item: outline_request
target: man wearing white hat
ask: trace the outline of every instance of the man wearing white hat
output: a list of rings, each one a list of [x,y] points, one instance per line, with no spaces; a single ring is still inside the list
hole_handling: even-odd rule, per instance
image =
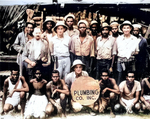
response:
[[[84,72],[83,69],[85,66],[85,65],[81,60],[77,59],[76,60],[75,59],[71,68],[72,72],[67,75],[65,79],[65,82],[68,87],[69,91],[71,91],[71,87],[72,83],[76,80],[75,79],[81,76],[88,76],[88,74],[85,70]],[[70,107],[72,104],[72,108],[73,108],[75,112],[80,111],[82,109],[82,105],[78,105],[78,102],[76,105],[76,102],[71,102],[71,94],[68,98],[69,103]],[[79,106],[74,106],[77,105]]]
[[[69,35],[71,37],[71,41],[72,39],[75,35],[79,35],[79,31],[73,27],[73,25],[75,17],[73,14],[69,13],[69,14],[65,16],[64,21],[66,26],[68,26],[68,29],[66,30],[65,35]],[[73,63],[74,59],[74,54],[72,50],[70,50],[70,55],[71,65]],[[72,47],[72,46],[71,45],[71,47]]]
[[[71,67],[72,72],[67,75],[65,79],[65,81],[70,91],[72,83],[76,80],[74,79],[77,78],[80,76],[88,76],[88,73],[85,71],[83,71],[84,66],[85,68],[85,64],[83,64],[81,60],[78,59],[74,60],[73,65]]]
[[[119,35],[121,35],[118,30],[118,26],[119,26],[118,22],[114,21],[112,23],[111,21],[110,28],[111,26],[112,37],[115,38],[115,41]],[[116,71],[117,67],[117,57],[114,58],[113,71],[113,75],[115,79],[117,76],[117,69]]]
[[[91,33],[91,35],[94,41],[94,46],[95,56],[97,55],[96,48],[96,40],[99,35],[98,34],[99,31],[98,31],[100,27],[101,26],[97,26],[99,25],[97,21],[96,20],[92,20],[94,21],[91,21],[90,27]],[[96,68],[96,63],[93,63],[92,68],[92,73],[90,74],[93,74],[89,76],[95,77],[96,75],[96,70],[95,72]],[[94,62],[96,62],[96,58],[94,57]]]
[[[113,63],[114,61],[114,57],[112,53],[113,49],[114,49],[114,45],[115,39],[111,36],[109,36],[109,32],[111,29],[112,28],[108,25],[109,24],[105,22],[103,23],[102,24],[101,32],[102,36],[98,37],[97,40],[97,60],[96,75],[96,79],[99,79],[99,74],[100,74],[102,69],[106,69],[111,71],[112,72]]]
[[[49,16],[47,16],[45,21],[43,23],[43,30],[44,34],[43,32],[43,38],[48,42],[49,46],[49,50],[50,54],[48,55],[51,55],[53,51],[51,50],[53,50],[52,47],[52,38],[55,34],[56,35],[54,31],[52,30],[55,25],[55,23],[51,17]],[[54,67],[54,56],[51,56],[51,60],[52,58],[51,63],[51,64],[45,68],[45,72],[49,73],[48,74],[47,73],[46,78],[50,78],[51,76],[51,72],[53,71]]]
[[[118,30],[118,26],[119,26],[118,22],[113,21],[113,23],[112,21],[110,25],[111,29],[112,35],[115,39],[120,35]]]
[[[54,28],[54,30],[56,33],[56,34],[52,39],[53,46],[53,50],[52,55],[56,56],[58,59],[58,65],[57,69],[60,73],[60,78],[64,78],[66,75],[67,74],[70,72],[70,52],[69,54],[70,48],[71,39],[68,35],[64,35],[64,33],[67,29],[68,27],[63,23],[65,22],[59,21]]]
[[[124,34],[120,36],[116,39],[115,46],[113,53],[113,54],[118,56],[117,65],[118,76],[118,80],[116,81],[119,86],[119,83],[124,79],[126,78],[122,76],[123,71],[124,73],[129,70],[135,70],[134,65],[135,61],[135,57],[134,55],[138,54],[139,49],[138,46],[138,41],[136,37],[131,34],[132,30],[133,32],[133,27],[130,21],[125,21],[121,24],[120,29],[121,29],[123,33]]]
[[[73,25],[75,17],[74,15],[69,13],[69,14],[64,17],[65,25],[69,26],[68,27],[68,28],[65,33],[66,34],[70,36],[71,37],[73,37],[75,35],[79,35],[79,31],[73,27]]]
[[[134,30],[133,31],[133,35],[138,38],[137,39],[139,42],[139,50],[140,50],[138,54],[135,56],[136,60],[135,64],[136,70],[136,75],[138,79],[139,80],[143,78],[145,77],[143,77],[146,70],[146,57],[147,53],[146,49],[147,47],[147,43],[146,39],[141,36],[140,33],[141,25],[137,24],[133,24]]]
[[[78,31],[79,29],[80,34],[73,37],[72,42],[73,46],[72,44],[72,50],[75,55],[76,58],[74,59],[80,59],[86,66],[86,71],[89,71],[90,74],[92,66],[94,54],[94,41],[92,37],[88,35],[87,36],[86,30],[88,26],[88,22],[85,20],[80,20],[77,25],[78,27]]]

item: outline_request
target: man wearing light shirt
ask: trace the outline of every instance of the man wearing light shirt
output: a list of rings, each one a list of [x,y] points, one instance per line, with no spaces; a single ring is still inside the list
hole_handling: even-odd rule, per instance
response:
[[[60,78],[64,78],[66,75],[67,74],[70,72],[70,53],[69,53],[71,38],[69,36],[64,34],[64,33],[67,29],[67,27],[61,20],[59,23],[58,21],[55,27],[54,26],[54,31],[55,31],[57,35],[56,35],[52,38],[53,50],[53,51],[52,55],[56,56],[58,59],[58,65],[57,69],[60,73]]]
[[[105,22],[103,23],[102,24],[101,32],[102,36],[98,37],[97,40],[97,48],[96,46],[97,50],[97,65],[96,70],[97,68],[96,73],[96,79],[99,79],[99,75],[103,69],[108,70],[110,70],[112,72],[113,63],[114,61],[114,57],[112,53],[112,52],[114,48],[114,46],[115,38],[114,38],[110,36],[109,37],[109,32],[111,29],[111,27]]]
[[[123,77],[122,79],[122,73],[127,71],[130,70],[134,71],[135,70],[134,66],[135,61],[135,57],[134,55],[138,54],[139,49],[138,47],[138,43],[139,43],[136,37],[132,35],[131,34],[132,29],[133,31],[133,27],[130,21],[124,21],[122,25],[121,24],[120,28],[123,32],[123,35],[120,36],[116,39],[115,46],[113,53],[113,54],[118,56],[117,65],[118,77],[117,84],[120,85],[118,84],[122,81]]]

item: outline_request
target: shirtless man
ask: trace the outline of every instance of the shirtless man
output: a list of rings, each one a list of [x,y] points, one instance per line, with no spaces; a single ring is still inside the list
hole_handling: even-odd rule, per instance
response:
[[[62,118],[65,118],[66,116],[65,112],[66,104],[66,95],[69,95],[69,91],[68,88],[65,83],[64,80],[60,79],[59,76],[60,78],[59,73],[59,71],[55,70],[52,73],[52,81],[49,82],[46,86],[47,94],[49,101],[49,102],[46,108],[46,113],[49,115],[55,111],[55,106],[57,109],[58,113],[61,113],[62,114]]]
[[[42,78],[42,74],[39,68],[36,68],[35,71],[35,78],[30,80],[31,89],[30,87],[31,92],[30,93],[32,94],[29,94],[29,101],[27,102],[24,115],[25,115],[25,119],[30,119],[30,117],[35,116],[33,117],[39,118],[40,116],[40,119],[44,119],[45,117],[45,110],[47,103],[48,105],[48,100],[46,96],[46,85],[47,81],[46,80]]]
[[[120,92],[121,93],[120,96],[120,104],[125,108],[127,113],[133,113],[133,110],[135,110],[135,112],[138,112],[140,109],[139,97],[141,89],[141,87],[140,82],[139,82],[133,79],[135,79],[135,73],[131,71],[130,71],[127,73],[126,80],[121,82],[119,86]]]
[[[141,97],[140,95],[141,104],[142,108],[141,106],[142,110],[146,111],[150,111],[150,77],[146,77],[148,78],[144,78],[141,83]]]
[[[19,68],[17,67],[16,69],[12,69],[11,72],[11,76],[10,76],[4,81],[4,85],[3,90],[4,93],[2,101],[2,106],[3,110],[1,114],[4,114],[8,112],[18,105],[21,101],[21,113],[23,116],[25,105],[26,100],[25,96],[26,97],[25,93],[29,91],[29,88],[26,82],[24,77],[22,76],[19,77]]]
[[[100,105],[99,110],[99,112],[104,112],[104,108],[105,110],[106,108],[109,104],[111,108],[110,113],[112,117],[115,117],[114,112],[114,107],[117,100],[117,95],[121,94],[120,93],[118,85],[116,83],[115,79],[111,78],[109,78],[109,74],[108,70],[102,70],[101,76],[101,80],[99,82],[101,90],[99,104],[100,102],[99,107]]]

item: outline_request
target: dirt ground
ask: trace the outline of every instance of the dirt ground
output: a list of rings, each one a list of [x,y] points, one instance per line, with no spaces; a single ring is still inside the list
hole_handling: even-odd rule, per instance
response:
[[[95,116],[90,115],[88,112],[82,111],[84,112],[74,113],[67,114],[67,119],[111,119],[110,115],[108,114],[110,113],[104,114],[98,114]],[[117,114],[115,118],[113,119],[150,119],[150,114],[143,114],[142,112],[138,114]],[[23,119],[21,118],[21,114],[20,112],[16,112],[12,111],[10,112],[6,115],[2,116],[3,115],[0,115],[0,119]],[[45,119],[61,119],[59,115],[57,115],[52,117],[48,117]],[[0,98],[0,113],[2,109],[2,102]]]

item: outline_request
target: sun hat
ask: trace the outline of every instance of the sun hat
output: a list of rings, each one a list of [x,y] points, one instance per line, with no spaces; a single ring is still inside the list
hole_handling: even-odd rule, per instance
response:
[[[43,26],[47,24],[46,23],[50,21],[52,24],[52,29],[54,27],[56,23],[55,24],[54,20],[49,16],[48,15],[43,23]]]
[[[118,22],[114,21],[112,23],[111,21],[110,27],[118,27],[119,26]]]
[[[55,33],[58,26],[63,26],[66,30],[64,31],[66,31],[68,27],[65,25],[63,21],[58,21],[55,26],[54,29]]]
[[[85,66],[85,65],[81,60],[77,59],[75,61],[74,59],[73,65],[71,67],[72,71],[73,69],[76,65],[80,65]]]
[[[134,24],[132,25],[134,28],[138,28],[141,29],[141,25],[139,24]]]
[[[94,24],[98,24],[99,23],[95,20],[91,21],[90,27],[91,26]]]
[[[127,20],[123,22],[120,26],[120,29],[121,31],[124,25],[128,25],[132,28],[131,32],[133,29],[133,27],[130,21]]]
[[[80,20],[77,25],[79,27],[80,22],[81,23],[83,23],[87,26],[85,27],[88,27],[88,22],[85,20]]]
[[[111,27],[107,24],[109,23],[103,22],[101,26],[101,31],[104,27],[105,29],[107,27],[110,31],[111,29]]]
[[[64,21],[66,21],[68,17],[73,17],[71,18],[75,19],[75,16],[72,14],[70,13],[64,17]]]

